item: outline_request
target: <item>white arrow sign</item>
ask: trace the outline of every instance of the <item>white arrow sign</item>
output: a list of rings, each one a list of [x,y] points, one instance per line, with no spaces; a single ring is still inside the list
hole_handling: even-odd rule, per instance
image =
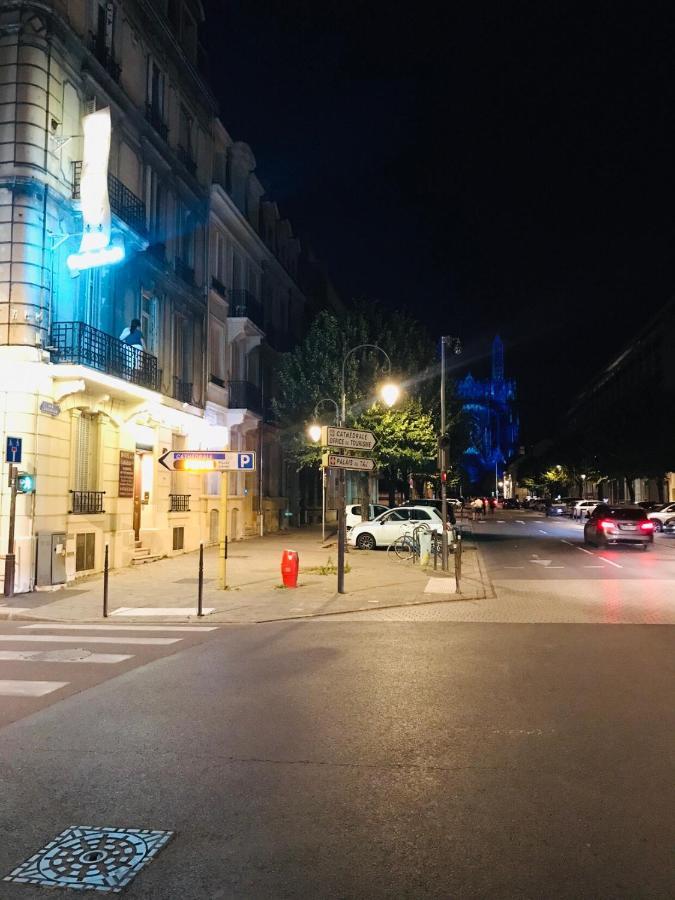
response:
[[[192,471],[206,471],[231,470],[254,471],[256,467],[255,452],[251,451],[240,452],[234,451],[208,451],[183,450],[179,451],[168,451],[159,458],[158,462],[166,468],[175,470]]]
[[[325,453],[322,458],[322,466],[327,467],[355,470],[359,471],[370,472],[375,469],[375,461],[370,458],[364,458],[345,456],[329,453]]]
[[[322,445],[326,446],[360,450],[372,450],[376,444],[376,438],[372,432],[353,429],[330,426],[322,426]]]

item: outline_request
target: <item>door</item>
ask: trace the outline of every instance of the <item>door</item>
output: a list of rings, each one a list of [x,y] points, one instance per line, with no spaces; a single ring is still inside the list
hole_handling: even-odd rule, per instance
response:
[[[136,452],[134,460],[134,483],[133,506],[133,527],[135,538],[138,542],[139,539],[141,523],[142,479],[141,470],[142,454]]]

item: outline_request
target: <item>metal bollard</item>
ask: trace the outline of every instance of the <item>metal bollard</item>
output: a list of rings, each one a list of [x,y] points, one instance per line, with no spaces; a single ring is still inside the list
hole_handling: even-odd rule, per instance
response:
[[[105,544],[104,561],[103,586],[103,617],[108,618],[108,588],[109,566],[109,545]]]
[[[203,553],[204,549],[203,542],[200,542],[199,551],[198,585],[198,596],[197,617],[203,617],[203,573],[204,569],[203,562]]]

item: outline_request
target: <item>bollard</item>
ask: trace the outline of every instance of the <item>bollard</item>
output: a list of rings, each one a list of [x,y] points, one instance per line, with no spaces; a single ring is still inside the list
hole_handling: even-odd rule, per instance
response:
[[[296,588],[299,569],[299,556],[296,550],[285,550],[282,552],[281,571],[284,587],[289,588]]]
[[[104,561],[103,590],[103,617],[108,618],[108,587],[109,565],[109,545],[105,544]]]
[[[437,570],[438,556],[438,541],[436,537],[433,542],[434,567],[434,570]]]
[[[198,585],[198,596],[197,617],[203,617],[203,573],[204,569],[203,564],[203,555],[204,547],[203,542],[200,542],[199,551]]]

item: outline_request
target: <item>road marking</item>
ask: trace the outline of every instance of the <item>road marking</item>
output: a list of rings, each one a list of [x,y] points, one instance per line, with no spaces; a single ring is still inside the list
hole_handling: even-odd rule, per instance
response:
[[[74,659],[66,660],[62,659],[45,657],[45,651],[20,651],[0,650],[0,661],[56,662],[60,662],[64,664],[75,663],[114,664],[134,658],[133,656],[124,654],[90,653],[89,655],[80,659]],[[57,651],[61,654],[69,651]]]
[[[575,548],[589,555],[594,555],[592,552],[582,547],[575,545],[573,545],[577,547]]]
[[[68,682],[37,681],[9,680],[0,680],[0,696],[11,696],[40,697],[50,693],[68,685]]]
[[[548,532],[544,530],[540,529],[538,529],[540,533],[544,534],[548,534]]]
[[[546,567],[551,566],[552,560],[544,560],[540,559],[536,558],[538,559],[532,559],[531,558],[530,563],[534,564],[538,564]]]
[[[518,524],[523,524],[524,526],[525,522],[522,520],[516,520],[514,521]]]
[[[177,607],[171,608],[154,607],[148,608],[128,608],[124,607],[113,610],[111,616],[126,616],[130,617],[137,616],[177,616],[186,617],[196,614],[196,608],[194,607],[181,608]],[[202,609],[204,615],[208,615],[214,612],[216,608],[209,608],[206,607]]]
[[[505,522],[505,520],[497,520],[497,523],[500,524],[504,524]]]
[[[584,568],[591,569],[602,569],[605,567],[601,565],[585,565]]]
[[[182,638],[124,637],[107,637],[80,635],[76,636],[54,635],[39,635],[11,634],[9,635],[0,635],[0,643],[11,641],[30,643],[36,642],[55,643],[86,643],[165,646],[180,642]]]
[[[523,569],[526,567],[522,566],[503,566],[500,568],[507,569]]]
[[[561,539],[561,543],[562,542],[570,546],[574,546],[571,542],[564,539]]]
[[[33,624],[20,626],[22,630],[69,630],[92,631],[98,630],[107,631],[152,631],[175,632],[208,632],[217,630],[217,626],[175,626],[171,625],[165,626],[161,625],[113,624],[109,625],[95,624],[88,625],[82,624]]]
[[[618,568],[624,568],[621,565],[616,563],[611,560],[601,556],[598,558],[601,559],[611,565]]]

